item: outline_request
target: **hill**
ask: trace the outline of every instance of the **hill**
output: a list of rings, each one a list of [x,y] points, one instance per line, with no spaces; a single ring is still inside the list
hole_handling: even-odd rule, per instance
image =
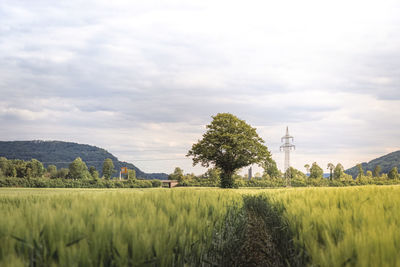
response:
[[[88,167],[93,165],[101,174],[103,161],[107,158],[111,158],[117,171],[122,167],[128,167],[128,169],[134,169],[138,178],[151,179],[167,179],[168,175],[164,173],[145,173],[131,163],[119,161],[116,157],[104,149],[89,145],[69,142],[57,141],[44,141],[36,140],[34,141],[0,141],[0,156],[5,157],[8,159],[15,159],[30,160],[33,158],[42,162],[46,167],[51,164],[55,165],[59,168],[68,168],[69,164],[77,157],[81,157]]]
[[[382,173],[387,173],[394,167],[398,167],[396,168],[400,169],[400,151],[395,151],[397,152],[393,152],[386,155],[370,161],[370,162],[366,163],[366,162],[362,163],[362,165],[364,172],[369,171],[367,170],[373,171],[375,167],[375,166],[380,165],[382,169]],[[345,171],[346,173],[351,175],[354,177],[356,177],[358,173],[357,165]]]

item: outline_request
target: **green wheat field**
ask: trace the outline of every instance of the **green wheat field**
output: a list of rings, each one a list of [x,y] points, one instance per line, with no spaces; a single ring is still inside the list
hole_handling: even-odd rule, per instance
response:
[[[240,233],[246,229],[246,220],[255,214],[267,225],[281,225],[279,231],[271,230],[272,239],[282,243],[284,233],[292,247],[292,260],[285,265],[299,266],[400,266],[400,186],[362,186],[358,187],[330,188],[248,189],[229,190],[200,188],[152,189],[26,189],[0,188],[0,266],[206,266],[231,265],[226,259],[236,257],[244,237]],[[286,248],[284,244],[276,248],[281,252]]]

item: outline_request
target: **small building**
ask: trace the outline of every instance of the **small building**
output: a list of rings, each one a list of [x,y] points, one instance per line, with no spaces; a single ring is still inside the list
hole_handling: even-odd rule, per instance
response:
[[[169,188],[176,187],[178,185],[178,181],[176,180],[161,180],[162,184],[162,187],[165,188]]]

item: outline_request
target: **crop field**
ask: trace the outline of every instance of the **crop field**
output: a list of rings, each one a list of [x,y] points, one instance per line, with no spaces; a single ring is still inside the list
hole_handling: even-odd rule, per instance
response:
[[[150,189],[14,189],[10,188],[0,189],[0,266],[215,266],[250,265],[293,266],[400,266],[400,186],[361,186],[340,188],[239,189],[229,190],[202,188]]]
[[[273,205],[281,205],[285,207],[283,217],[287,220],[293,234],[296,246],[307,252],[310,257],[310,262],[317,266],[400,266],[400,186],[360,186],[358,187],[330,188],[312,188],[272,190],[262,194],[262,198]]]

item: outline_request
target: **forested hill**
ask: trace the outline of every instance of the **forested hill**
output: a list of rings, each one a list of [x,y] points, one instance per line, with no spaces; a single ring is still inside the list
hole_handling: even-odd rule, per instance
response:
[[[104,149],[89,145],[58,141],[38,141],[0,141],[0,156],[5,157],[8,159],[15,159],[30,160],[33,158],[42,162],[46,167],[51,164],[55,165],[59,168],[68,168],[69,164],[77,157],[81,157],[88,167],[93,165],[101,174],[103,161],[107,158],[112,159],[116,170],[120,170],[121,167],[128,167],[128,169],[135,169],[137,178],[154,179],[167,179],[168,175],[164,173],[145,173],[132,164],[120,161],[113,155]]]
[[[362,165],[364,172],[369,171],[367,170],[373,171],[376,166],[380,165],[382,169],[382,173],[387,173],[394,167],[398,167],[396,168],[400,169],[400,151],[395,151],[397,152],[393,152],[386,155],[370,161],[370,162],[366,163],[366,162],[362,163]],[[352,175],[353,177],[357,176],[358,172],[358,170],[357,166],[355,166],[345,171],[348,174]]]

